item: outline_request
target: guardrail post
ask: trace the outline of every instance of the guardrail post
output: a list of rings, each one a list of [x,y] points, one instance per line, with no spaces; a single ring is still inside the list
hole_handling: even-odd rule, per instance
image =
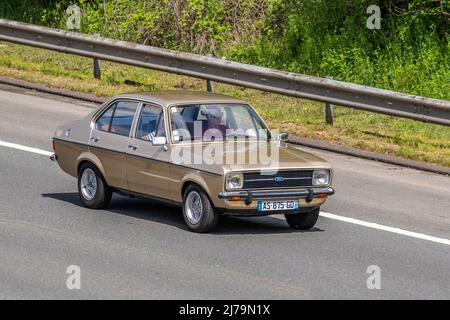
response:
[[[333,125],[333,105],[329,103],[326,103],[325,108],[325,119],[327,124]],[[333,79],[333,77],[327,77],[327,79]]]
[[[101,72],[99,60],[96,58],[94,58],[93,61],[93,66],[94,78],[97,79],[101,79]]]
[[[93,68],[94,78],[100,80],[101,78],[101,74],[100,63],[98,59],[99,58],[93,58]],[[93,35],[96,37],[100,37],[100,34],[98,33]]]
[[[209,92],[213,92],[213,84],[211,80],[206,80],[207,91]],[[209,57],[213,57],[212,54],[206,54],[205,56]]]
[[[209,92],[213,92],[213,85],[212,81],[208,80],[206,81],[207,87],[207,91]]]

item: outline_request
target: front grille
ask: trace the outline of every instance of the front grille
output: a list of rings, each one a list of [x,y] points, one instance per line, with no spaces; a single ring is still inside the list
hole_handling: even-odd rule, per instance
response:
[[[262,174],[260,171],[256,172],[247,172],[243,174],[244,179],[243,189],[259,189],[282,188],[293,188],[312,187],[312,180],[313,170],[290,170],[288,171],[279,171],[274,174]]]

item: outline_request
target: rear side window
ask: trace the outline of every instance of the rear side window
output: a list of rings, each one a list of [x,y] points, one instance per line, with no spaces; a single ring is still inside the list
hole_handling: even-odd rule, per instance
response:
[[[138,102],[128,101],[119,101],[114,104],[97,120],[96,127],[97,130],[109,132],[125,136],[129,136],[135,113],[138,106]]]
[[[152,141],[153,137],[158,136],[165,136],[164,117],[162,108],[150,105],[144,105],[138,122],[136,136],[137,139]]]
[[[110,132],[125,136],[129,136],[133,120],[138,104],[138,102],[122,101],[124,102],[118,102],[116,106],[112,121],[111,123]]]
[[[100,131],[104,131],[108,132],[109,131],[112,118],[116,104],[115,102],[113,105],[108,108],[106,112],[104,112],[102,116],[97,120],[95,128]]]

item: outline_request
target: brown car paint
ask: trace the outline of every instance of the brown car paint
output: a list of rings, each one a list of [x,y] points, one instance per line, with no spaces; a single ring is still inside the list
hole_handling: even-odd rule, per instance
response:
[[[202,150],[210,144],[224,142],[188,142],[174,144],[172,140],[168,108],[176,105],[228,103],[249,105],[245,102],[228,96],[206,92],[184,91],[169,91],[138,94],[127,94],[116,96],[105,103],[96,110],[80,120],[71,122],[57,128],[54,137],[55,154],[60,168],[69,175],[77,178],[79,165],[85,161],[93,163],[99,170],[110,187],[135,194],[161,199],[180,204],[184,188],[190,183],[196,183],[204,189],[215,207],[225,210],[240,210],[245,214],[245,210],[255,210],[257,205],[257,197],[249,205],[243,201],[233,201],[219,198],[218,193],[225,191],[225,177],[228,172],[243,172],[269,169],[268,165],[254,164],[198,164],[176,164],[171,161],[170,156],[173,148],[184,148],[189,152],[195,143],[200,143],[201,147],[195,150]],[[165,132],[168,133],[166,146],[155,146],[150,142],[139,139],[134,136],[139,113],[136,112],[131,130],[130,137],[121,136],[113,133],[95,130],[95,122],[107,107],[117,100],[130,100],[155,105],[163,109],[165,120]],[[277,141],[267,141],[268,148],[279,148],[279,163],[277,168],[281,170],[288,169],[302,170],[307,169],[329,169],[332,178],[332,170],[328,162],[314,155]],[[325,202],[326,197],[316,197],[308,203],[304,198],[300,198],[300,207],[317,207]],[[238,151],[233,151],[235,157],[242,152],[248,160],[252,149],[252,142],[235,142],[242,145]],[[128,145],[139,145],[137,150],[130,149]],[[91,138],[100,138],[97,142]]]

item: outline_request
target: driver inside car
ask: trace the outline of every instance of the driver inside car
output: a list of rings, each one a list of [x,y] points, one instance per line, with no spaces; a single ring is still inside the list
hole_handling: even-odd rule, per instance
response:
[[[207,122],[207,127],[204,128],[204,130],[203,135],[206,131],[211,130],[210,134],[217,130],[220,132],[223,139],[226,135],[227,128],[226,126],[222,124],[222,121],[224,113],[218,108],[207,108],[206,110],[202,111],[202,114],[206,116]]]

